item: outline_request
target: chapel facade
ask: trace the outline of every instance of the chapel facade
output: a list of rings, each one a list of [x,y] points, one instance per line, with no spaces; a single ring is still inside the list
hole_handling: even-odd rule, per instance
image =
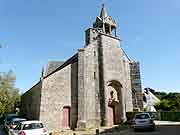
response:
[[[112,126],[126,121],[126,112],[138,111],[143,110],[143,103],[139,62],[132,61],[124,52],[120,44],[121,40],[117,33],[117,22],[110,16],[108,14],[105,7],[103,6],[100,14],[91,28],[88,28],[85,32],[85,46],[77,51],[78,52],[64,62],[49,62],[47,66],[43,71],[40,81],[29,90],[22,95],[22,106],[21,111],[23,115],[30,119],[37,119],[43,121],[48,128],[53,129],[59,129],[92,128],[102,126]]]

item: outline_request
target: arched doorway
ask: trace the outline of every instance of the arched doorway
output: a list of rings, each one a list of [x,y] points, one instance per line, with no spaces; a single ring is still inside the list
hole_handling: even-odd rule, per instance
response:
[[[108,104],[107,109],[107,125],[110,126],[121,123],[121,115],[123,110],[122,109],[122,91],[121,93],[122,85],[117,81],[113,81],[115,80],[108,82],[107,87],[107,95],[108,101],[107,99]]]

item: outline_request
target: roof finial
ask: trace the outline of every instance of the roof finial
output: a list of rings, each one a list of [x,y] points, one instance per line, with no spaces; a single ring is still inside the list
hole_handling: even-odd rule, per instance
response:
[[[102,5],[102,8],[106,7],[105,6],[104,2]]]
[[[108,15],[105,7],[105,4],[102,4],[102,8],[101,13],[100,15],[101,19],[105,19]]]

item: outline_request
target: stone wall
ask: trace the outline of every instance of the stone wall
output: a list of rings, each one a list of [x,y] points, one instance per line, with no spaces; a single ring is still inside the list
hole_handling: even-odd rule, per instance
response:
[[[78,57],[78,115],[78,128],[86,128],[97,127],[101,125],[106,126],[107,125],[108,99],[110,93],[108,93],[108,82],[118,82],[119,84],[118,90],[119,96],[120,101],[118,109],[120,114],[118,120],[125,120],[126,117],[125,114],[126,111],[133,111],[132,96],[131,86],[130,73],[129,60],[125,57],[122,48],[120,48],[120,40],[111,36],[99,33],[99,36],[96,36],[89,44],[85,46],[85,48],[79,50]],[[120,89],[121,85],[123,87]],[[98,31],[94,31],[94,33],[96,32]]]
[[[63,129],[63,108],[64,106],[68,106],[71,107],[71,64],[68,65],[62,69],[52,74],[43,80],[42,89],[41,103],[40,114],[40,120],[42,120],[48,128],[49,130],[53,129],[54,130]]]
[[[79,85],[78,92],[78,128],[86,128],[99,127],[100,125],[100,113],[99,86],[99,77],[98,58],[98,51],[97,40],[94,40],[84,48],[79,50],[78,61],[78,87]]]
[[[105,102],[106,110],[106,118],[108,117],[107,114],[108,111],[107,108],[108,99],[107,98],[110,93],[106,93],[108,92],[108,85],[107,87],[108,82],[115,81],[121,84],[122,87],[120,92],[118,92],[122,94],[118,96],[122,97],[121,98],[120,105],[119,107],[121,111],[120,114],[121,118],[118,119],[125,120],[126,118],[125,113],[127,108],[127,110],[132,110],[133,107],[132,102],[131,83],[130,78],[130,74],[128,66],[126,62],[127,61],[124,61],[123,55],[124,55],[122,50],[120,47],[120,40],[117,38],[112,37],[107,35],[102,34],[101,37],[100,42],[102,53],[103,69],[103,73],[104,79],[103,77],[104,83],[104,88],[106,100]]]
[[[126,96],[125,101],[125,108],[126,112],[130,112],[133,111],[133,105],[132,94],[131,79],[130,71],[130,67],[129,62],[130,64],[130,59],[124,54],[123,62],[124,70],[124,80],[125,94],[125,98]]]
[[[140,66],[139,62],[131,62],[130,65],[131,77],[131,81],[133,96],[133,107],[135,111],[139,111],[137,110],[142,111],[143,109],[143,101],[142,90],[141,81],[140,70]]]
[[[39,120],[40,113],[40,109],[41,95],[41,91],[42,83],[41,81],[39,82],[35,85],[28,91],[22,95],[21,100],[21,105],[22,103],[21,110],[21,114],[25,117],[32,120]]]

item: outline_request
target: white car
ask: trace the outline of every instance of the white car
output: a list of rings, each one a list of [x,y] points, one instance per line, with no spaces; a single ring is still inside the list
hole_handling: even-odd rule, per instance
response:
[[[140,113],[136,114],[133,120],[133,124],[134,130],[141,129],[148,129],[155,130],[155,125],[154,121],[151,117],[149,113]]]
[[[48,135],[48,133],[46,129],[44,127],[43,123],[41,121],[37,121],[33,120],[34,121],[25,121],[21,122],[17,125],[15,129],[10,132],[10,135]]]

